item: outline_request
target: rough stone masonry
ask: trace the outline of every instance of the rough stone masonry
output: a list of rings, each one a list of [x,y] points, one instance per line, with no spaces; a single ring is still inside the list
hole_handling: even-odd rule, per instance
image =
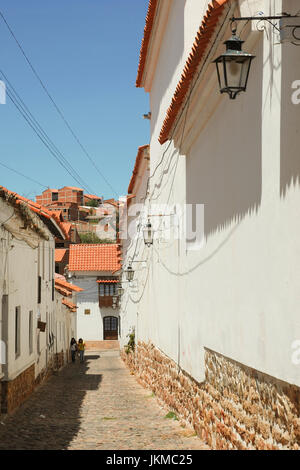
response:
[[[199,383],[178,367],[176,363],[167,357],[152,344],[139,342],[134,353],[126,354],[124,350],[121,356],[127,365],[135,374],[138,381],[143,385],[149,388],[183,420],[193,426],[198,435],[213,449],[257,449],[262,450],[291,449],[300,450],[300,389],[236,362],[208,349],[205,352],[206,379],[203,383]]]

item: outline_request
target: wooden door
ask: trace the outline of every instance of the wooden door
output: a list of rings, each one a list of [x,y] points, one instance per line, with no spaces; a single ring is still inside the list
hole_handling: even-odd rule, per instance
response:
[[[104,339],[105,340],[118,340],[118,318],[111,316],[106,316],[108,317],[104,317],[103,321]]]

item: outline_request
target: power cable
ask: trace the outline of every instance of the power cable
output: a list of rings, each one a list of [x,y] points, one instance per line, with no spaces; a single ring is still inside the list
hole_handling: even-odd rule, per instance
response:
[[[80,147],[94,167],[98,173],[113,192],[118,198],[118,193],[112,186],[99,169],[90,155],[84,146],[81,142],[69,123],[61,110],[51,95],[46,86],[38,74],[32,63],[25,52],[21,44],[16,37],[12,29],[8,23],[2,12],[0,10],[0,15],[7,27],[11,35],[14,39],[33,73],[41,85],[43,89],[49,98],[56,110],[65,124]]]
[[[56,146],[33,115],[10,83],[6,76],[0,68],[0,73],[7,82],[6,91],[8,96],[23,117],[32,129],[54,157],[73,179],[88,192],[92,191],[88,186],[64,156],[60,150]]]
[[[0,161],[0,165],[9,170],[37,184],[47,189],[49,187],[45,185],[25,175],[17,170],[14,169],[1,162]]]

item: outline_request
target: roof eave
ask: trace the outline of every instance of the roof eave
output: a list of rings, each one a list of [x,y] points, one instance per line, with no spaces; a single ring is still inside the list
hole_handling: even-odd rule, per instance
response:
[[[160,50],[160,46],[165,30],[172,0],[149,0],[148,9],[145,24],[144,33],[141,46],[137,76],[136,81],[136,87],[140,88],[144,88],[147,93],[151,90],[152,81],[156,66]]]

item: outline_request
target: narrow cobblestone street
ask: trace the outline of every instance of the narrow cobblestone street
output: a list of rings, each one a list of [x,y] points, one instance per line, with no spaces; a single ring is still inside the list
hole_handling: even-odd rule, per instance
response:
[[[186,450],[207,448],[198,437],[194,436],[192,431],[182,427],[177,420],[165,418],[167,410],[161,408],[149,390],[145,390],[128,371],[121,360],[118,351],[88,352],[84,365],[78,362],[69,364],[37,389],[29,399],[13,414],[4,418],[0,416],[0,449],[49,449],[92,450],[151,449],[164,450],[177,449]]]

